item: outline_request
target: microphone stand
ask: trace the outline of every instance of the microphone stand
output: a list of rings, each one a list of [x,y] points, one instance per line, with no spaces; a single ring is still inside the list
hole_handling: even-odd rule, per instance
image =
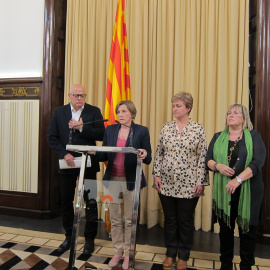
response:
[[[107,119],[98,119],[100,120],[96,120],[94,121],[88,122],[81,124],[73,126],[74,127],[70,129],[69,137],[69,141],[68,144],[71,145],[72,145],[72,137],[73,137],[72,133],[74,132],[74,128],[77,127],[86,125],[95,123],[100,122],[106,122],[109,120]]]
[[[71,128],[69,134],[69,140],[68,144],[71,145],[72,145],[72,139],[73,135],[72,137],[73,128]]]

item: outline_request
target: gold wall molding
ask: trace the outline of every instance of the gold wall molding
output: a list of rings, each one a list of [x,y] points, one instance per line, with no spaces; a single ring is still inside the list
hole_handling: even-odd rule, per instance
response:
[[[0,89],[0,97],[4,97],[8,98],[15,97],[39,97],[40,93],[40,87],[3,87],[1,88]]]

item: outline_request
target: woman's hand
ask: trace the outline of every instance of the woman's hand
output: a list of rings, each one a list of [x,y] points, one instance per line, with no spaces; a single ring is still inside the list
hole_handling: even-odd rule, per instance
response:
[[[205,194],[203,193],[204,191],[204,185],[196,185],[194,191],[196,196],[200,196]]]
[[[222,174],[229,177],[233,176],[235,173],[235,171],[231,168],[223,164],[219,163],[216,165],[216,169]]]
[[[147,155],[147,151],[144,149],[138,149],[140,153],[136,156],[141,159],[145,159],[145,158]]]
[[[236,178],[232,179],[226,186],[227,192],[229,194],[233,194],[235,191],[238,186],[239,188],[240,183],[238,182]]]
[[[152,187],[156,189],[158,192],[159,193],[160,193],[160,189],[162,185],[161,186],[161,181],[160,177],[156,177],[158,176],[154,177],[154,183]]]

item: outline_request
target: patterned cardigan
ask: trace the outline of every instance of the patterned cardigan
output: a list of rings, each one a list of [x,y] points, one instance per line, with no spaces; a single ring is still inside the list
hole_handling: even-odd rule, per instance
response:
[[[184,128],[182,132],[180,132],[176,121],[167,122],[163,126],[161,130],[155,156],[153,168],[153,177],[157,176],[161,178],[161,194],[178,198],[191,198],[195,197],[194,189],[196,185],[208,185],[206,178],[205,158],[207,149],[206,135],[203,126],[196,122],[190,120]]]

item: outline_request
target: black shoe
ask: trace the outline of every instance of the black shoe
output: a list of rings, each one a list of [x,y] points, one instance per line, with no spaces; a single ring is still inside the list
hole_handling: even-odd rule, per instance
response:
[[[66,237],[66,238],[62,244],[58,247],[57,251],[62,253],[70,249],[71,243],[71,237]]]
[[[94,251],[94,240],[90,239],[88,239],[85,241],[85,245],[83,250],[83,254],[92,254]]]

